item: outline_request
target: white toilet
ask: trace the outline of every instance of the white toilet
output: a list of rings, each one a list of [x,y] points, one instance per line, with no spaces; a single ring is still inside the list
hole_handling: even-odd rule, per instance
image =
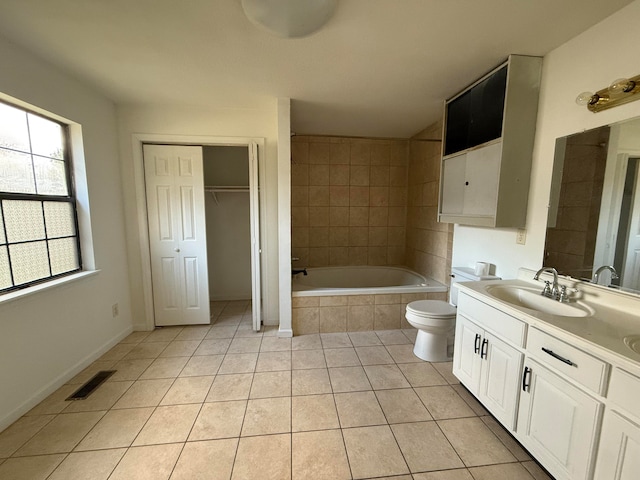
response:
[[[476,276],[473,269],[464,267],[452,268],[452,278],[450,290],[450,303],[439,300],[419,300],[407,304],[405,317],[410,324],[418,330],[417,336],[413,352],[420,359],[431,362],[442,362],[451,360],[453,351],[453,341],[455,330],[455,325],[457,298],[457,282],[487,280],[500,278],[492,275]]]

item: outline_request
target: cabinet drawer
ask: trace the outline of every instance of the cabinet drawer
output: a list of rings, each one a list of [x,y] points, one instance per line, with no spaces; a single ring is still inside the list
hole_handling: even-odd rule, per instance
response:
[[[640,378],[616,367],[612,372],[608,395],[607,398],[636,417],[640,419]]]
[[[532,327],[529,332],[527,343],[527,350],[531,356],[536,358],[558,371],[566,375],[597,394],[603,394],[606,382],[609,365],[605,362],[544,332]]]
[[[458,298],[458,311],[493,333],[517,346],[523,347],[525,335],[526,327],[525,323],[478,300],[460,291]]]

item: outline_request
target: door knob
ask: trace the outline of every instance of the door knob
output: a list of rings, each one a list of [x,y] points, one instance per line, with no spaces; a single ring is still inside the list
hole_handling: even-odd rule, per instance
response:
[[[179,248],[175,248],[174,250],[177,254],[178,252],[179,254],[180,250]]]

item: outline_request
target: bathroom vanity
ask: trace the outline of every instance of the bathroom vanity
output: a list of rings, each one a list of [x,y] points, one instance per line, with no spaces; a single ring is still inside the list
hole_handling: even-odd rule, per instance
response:
[[[640,477],[640,296],[563,277],[558,281],[569,293],[569,302],[562,302],[541,296],[543,282],[532,281],[535,271],[521,269],[517,280],[509,280],[460,283],[453,367],[454,374],[527,450],[557,479],[632,480]],[[551,280],[550,275],[543,274],[540,280]]]

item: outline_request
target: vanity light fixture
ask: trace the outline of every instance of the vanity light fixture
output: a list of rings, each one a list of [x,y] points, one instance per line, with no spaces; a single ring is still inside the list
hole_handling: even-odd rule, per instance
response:
[[[610,86],[595,93],[588,92],[584,92],[578,95],[575,102],[580,105],[586,105],[589,110],[594,113],[636,100],[640,99],[640,95],[635,95],[640,93],[640,75],[629,78],[621,78],[614,81]]]

